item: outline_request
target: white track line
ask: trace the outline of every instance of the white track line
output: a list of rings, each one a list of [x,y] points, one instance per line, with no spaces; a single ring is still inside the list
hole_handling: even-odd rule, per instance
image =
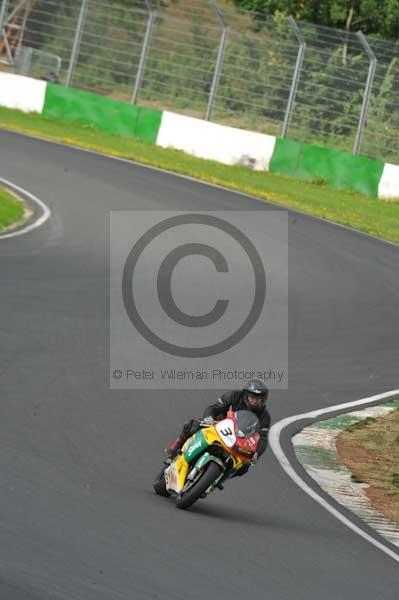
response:
[[[28,191],[10,181],[0,177],[0,183],[2,183],[9,187],[15,191],[20,193],[26,196],[33,202],[39,206],[42,212],[41,216],[32,223],[24,227],[13,232],[8,233],[4,234],[0,234],[0,240],[14,237],[22,235],[27,233],[41,226],[48,220],[51,215],[50,209],[38,198]]]
[[[360,536],[399,563],[399,555],[388,547],[364,531],[341,513],[308,485],[298,474],[290,463],[281,446],[280,439],[281,433],[283,429],[295,422],[307,419],[315,419],[323,415],[339,411],[344,412],[351,408],[375,403],[380,401],[389,399],[399,395],[399,389],[391,391],[352,402],[351,402],[293,416],[284,419],[272,426],[269,437],[270,445],[273,452],[283,469],[296,484],[306,493],[336,518]]]

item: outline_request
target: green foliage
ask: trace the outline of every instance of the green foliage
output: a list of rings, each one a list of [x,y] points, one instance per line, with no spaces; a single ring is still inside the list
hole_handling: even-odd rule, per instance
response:
[[[389,0],[382,2],[378,0],[324,0],[320,3],[320,0],[233,0],[235,5],[242,9],[270,14],[274,14],[278,11],[287,15],[291,14],[296,18],[331,27],[346,28],[353,30],[361,29],[365,33],[375,33],[387,38],[395,39],[399,38],[399,0]]]
[[[398,159],[399,149],[399,115],[397,103],[397,93],[399,82],[399,59],[395,57],[385,64],[381,62],[377,63],[377,80],[374,86],[370,104],[368,123],[363,136],[363,147],[365,152],[370,155],[377,148],[381,145],[381,140],[387,138],[386,149],[383,155],[384,159],[396,163]]]
[[[156,100],[160,98],[174,99],[187,106],[206,106],[206,100],[210,90],[215,62],[217,46],[214,35],[208,28],[206,23],[194,19],[189,23],[184,23],[185,27],[178,32],[177,28],[182,25],[178,22],[165,23],[161,21],[158,25],[153,39],[157,40],[157,35],[162,41],[156,41],[150,50],[147,63],[147,75],[144,80],[143,89],[143,97]]]

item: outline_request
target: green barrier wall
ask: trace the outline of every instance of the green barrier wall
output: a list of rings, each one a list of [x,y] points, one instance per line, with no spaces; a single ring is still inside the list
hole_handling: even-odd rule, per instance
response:
[[[89,124],[103,131],[125,137],[132,137],[155,144],[162,119],[162,112],[124,103],[119,101],[90,93],[53,84],[47,84],[43,115],[57,117]]]
[[[323,179],[331,186],[340,189],[351,189],[375,198],[378,198],[378,185],[383,171],[384,163],[377,161],[328,148],[322,148],[294,141],[278,138],[270,165],[270,172],[277,173],[300,179],[308,180]]]

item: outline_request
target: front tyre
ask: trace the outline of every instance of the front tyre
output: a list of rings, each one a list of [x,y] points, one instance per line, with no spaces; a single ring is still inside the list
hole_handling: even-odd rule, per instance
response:
[[[156,494],[161,496],[168,497],[169,495],[168,491],[166,489],[166,484],[164,470],[163,468],[157,476],[154,482],[153,487]]]
[[[199,479],[187,491],[177,498],[176,503],[177,507],[181,509],[186,509],[193,505],[205,492],[214,481],[222,474],[223,470],[220,465],[212,461],[208,463]]]

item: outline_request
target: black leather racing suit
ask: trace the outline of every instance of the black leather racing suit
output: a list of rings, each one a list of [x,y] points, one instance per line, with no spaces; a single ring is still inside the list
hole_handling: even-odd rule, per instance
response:
[[[248,409],[244,402],[244,394],[246,393],[241,390],[225,392],[217,401],[206,408],[203,416],[204,418],[210,416],[216,420],[226,417],[229,408],[235,411]],[[258,418],[260,423],[260,437],[256,451],[259,457],[266,450],[268,443],[268,437],[271,421],[270,415],[266,407],[259,410],[251,409]]]

